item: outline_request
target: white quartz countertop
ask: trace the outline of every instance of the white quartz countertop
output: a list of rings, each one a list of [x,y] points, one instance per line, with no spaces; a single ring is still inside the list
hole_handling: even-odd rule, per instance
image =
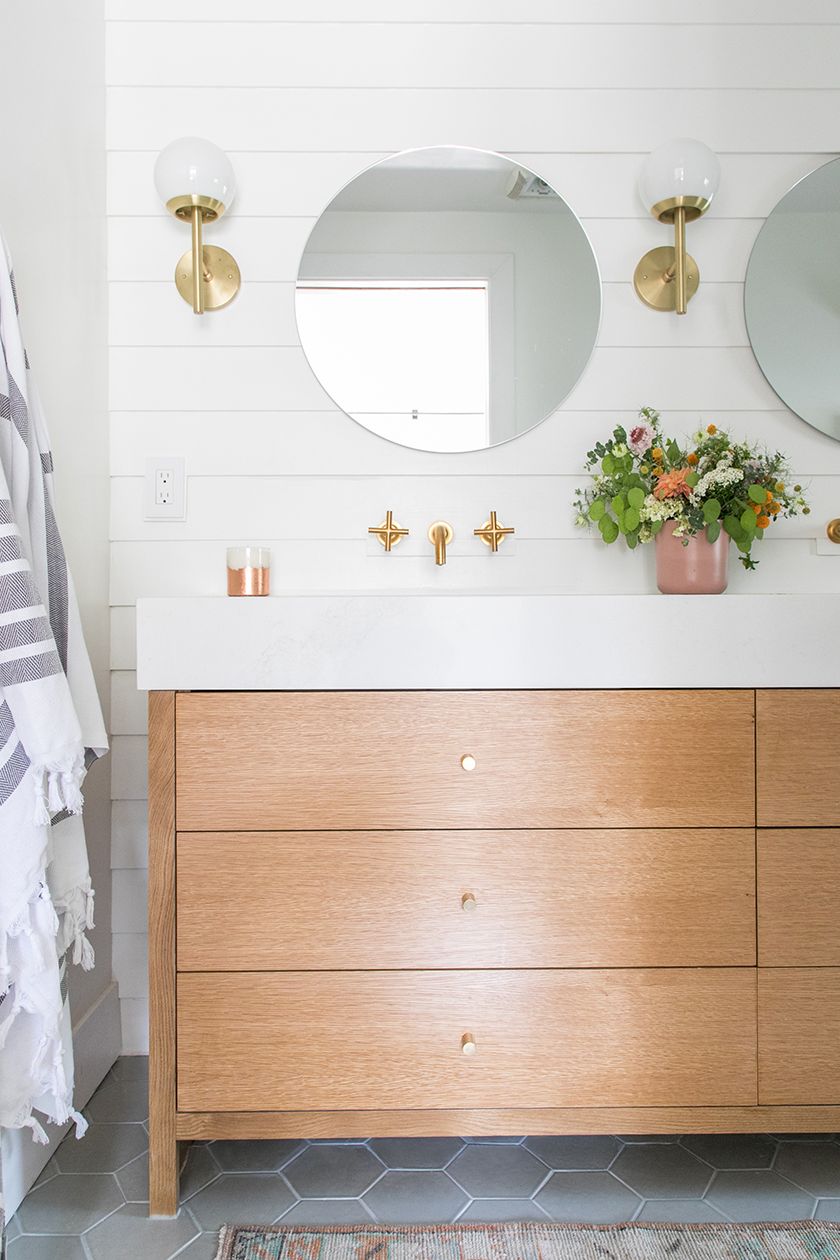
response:
[[[840,687],[840,595],[605,596],[527,595],[286,594],[267,598],[199,597],[140,599],[137,608],[137,684],[143,690],[303,690],[783,687]]]

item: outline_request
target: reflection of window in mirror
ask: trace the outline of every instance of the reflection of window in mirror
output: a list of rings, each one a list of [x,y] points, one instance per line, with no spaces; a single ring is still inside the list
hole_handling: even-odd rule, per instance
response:
[[[326,389],[352,417],[383,437],[413,446],[441,451],[480,448],[489,444],[489,407],[490,385],[488,293],[487,282],[446,279],[400,279],[300,283],[297,294],[297,314],[300,332],[313,368]],[[372,350],[375,356],[376,371],[371,371]]]

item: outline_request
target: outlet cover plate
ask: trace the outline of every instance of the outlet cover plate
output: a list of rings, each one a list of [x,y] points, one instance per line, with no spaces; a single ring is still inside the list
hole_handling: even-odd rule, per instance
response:
[[[146,459],[143,501],[143,519],[147,521],[186,521],[186,488],[185,459],[181,456],[153,456]],[[163,471],[172,473],[171,502],[163,504],[156,502],[156,489],[158,482],[158,474]]]

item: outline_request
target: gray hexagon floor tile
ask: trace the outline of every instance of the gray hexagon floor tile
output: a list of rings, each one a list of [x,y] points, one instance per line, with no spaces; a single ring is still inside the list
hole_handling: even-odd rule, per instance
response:
[[[55,1156],[58,1169],[64,1174],[114,1172],[148,1149],[148,1136],[140,1123],[126,1124],[92,1124],[82,1138],[77,1140],[73,1132],[65,1138]]]
[[[712,1177],[712,1170],[683,1147],[672,1144],[638,1144],[624,1147],[610,1170],[643,1198],[698,1198],[702,1196]]]
[[[840,1197],[840,1148],[832,1142],[804,1143],[781,1143],[774,1168],[776,1172],[793,1182],[808,1193],[818,1197]]]
[[[128,1203],[148,1203],[149,1191],[148,1154],[146,1153],[131,1161],[118,1171],[115,1175],[125,1199]]]
[[[280,1175],[270,1173],[254,1174],[223,1174],[189,1200],[189,1209],[203,1232],[217,1230],[226,1223],[271,1224],[286,1212],[296,1199]]]
[[[212,1154],[222,1170],[229,1172],[276,1171],[305,1149],[306,1144],[300,1140],[256,1140],[254,1141],[217,1141],[212,1143],[211,1148]]]
[[[840,1198],[828,1198],[820,1200],[817,1204],[817,1208],[815,1214],[815,1219],[836,1222],[840,1222]]]
[[[621,1150],[621,1144],[614,1136],[569,1136],[565,1137],[527,1137],[524,1145],[553,1170],[600,1170],[608,1168]]]
[[[666,1200],[649,1200],[644,1203],[641,1211],[636,1219],[645,1222],[672,1223],[676,1224],[689,1223],[720,1222],[726,1219],[705,1200],[695,1199],[668,1199]]]
[[[140,1257],[144,1260],[169,1260],[172,1255],[198,1234],[197,1226],[183,1209],[176,1218],[149,1218],[145,1205],[128,1204],[86,1234],[85,1242],[93,1260],[113,1260],[117,1257]]]
[[[80,1238],[73,1236],[23,1236],[8,1245],[7,1252],[8,1260],[87,1260]]]
[[[177,1253],[177,1260],[216,1260],[219,1246],[219,1237],[218,1232],[197,1234],[196,1239],[185,1248]]]
[[[108,1123],[144,1121],[148,1119],[148,1085],[143,1079],[123,1080],[113,1075],[109,1075],[90,1100],[86,1112],[93,1121]]]
[[[19,1209],[19,1223],[24,1232],[48,1234],[74,1234],[83,1232],[123,1205],[123,1196],[114,1177],[109,1174],[84,1174],[64,1175],[60,1174],[29,1194]]]
[[[181,1167],[179,1182],[180,1201],[185,1202],[214,1180],[220,1175],[219,1167],[208,1147],[203,1144],[194,1144],[188,1148]]]
[[[295,1191],[301,1198],[358,1197],[364,1193],[383,1172],[385,1167],[366,1146],[339,1144],[318,1144],[309,1146],[284,1169],[284,1174]]]
[[[523,1146],[493,1145],[476,1145],[467,1145],[448,1167],[448,1173],[471,1197],[530,1198],[547,1176],[546,1166]]]
[[[548,1217],[533,1200],[526,1199],[475,1199],[458,1218],[459,1221],[483,1222],[490,1223],[509,1221],[546,1221]]]
[[[459,1138],[405,1138],[375,1139],[370,1142],[370,1147],[378,1157],[388,1168],[405,1170],[416,1169],[443,1169],[463,1148],[463,1143]]]
[[[641,1199],[609,1173],[601,1171],[554,1172],[534,1200],[555,1221],[607,1224],[631,1220],[640,1206]]]
[[[374,1219],[359,1199],[317,1200],[300,1200],[281,1219],[281,1225],[324,1225],[369,1223]]]
[[[18,1221],[17,1215],[14,1215],[6,1224],[6,1238],[7,1242],[16,1238],[20,1235],[21,1231]]]
[[[376,1220],[385,1223],[443,1223],[453,1220],[468,1202],[468,1196],[443,1172],[389,1171],[364,1197],[364,1202]]]
[[[711,1135],[687,1135],[682,1142],[683,1146],[716,1169],[758,1169],[771,1167],[778,1146],[770,1136],[762,1134],[711,1134]]]
[[[816,1200],[770,1170],[762,1171],[726,1171],[717,1173],[705,1198],[714,1207],[732,1219],[741,1222],[796,1220],[810,1218]]]
[[[121,1056],[113,1066],[110,1073],[114,1078],[126,1081],[148,1081],[148,1056],[142,1055],[135,1056]]]

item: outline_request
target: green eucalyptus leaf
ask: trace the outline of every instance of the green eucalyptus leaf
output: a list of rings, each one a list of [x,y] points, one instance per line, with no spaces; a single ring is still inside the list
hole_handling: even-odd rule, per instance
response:
[[[718,520],[721,514],[722,506],[718,499],[713,498],[706,501],[703,506],[703,516],[706,523],[709,524]]]
[[[640,509],[644,503],[645,495],[644,490],[634,485],[627,493],[627,501],[631,508]]]
[[[637,532],[632,532],[627,535],[625,540],[629,549],[635,549],[639,541],[639,537]]]
[[[599,524],[604,542],[608,544],[612,543],[619,537],[619,528],[616,522],[610,518],[605,516]]]
[[[605,475],[610,476],[615,472],[615,459],[612,454],[606,453],[601,460],[601,466]]]
[[[651,536],[655,536],[657,534],[662,530],[664,523],[663,521],[655,521],[650,524]]]
[[[742,532],[737,517],[730,514],[725,517],[723,522],[724,528],[731,538],[735,538]]]
[[[695,472],[686,473],[685,480],[686,484],[693,488],[699,483],[700,479],[699,475]]]
[[[626,506],[623,495],[617,494],[611,499],[611,507],[616,516],[620,518],[624,513]]]
[[[589,516],[592,521],[596,522],[603,518],[606,510],[606,505],[603,499],[595,499],[589,507]]]
[[[751,509],[745,509],[740,518],[740,525],[743,531],[749,536],[753,535],[756,530],[756,517]]]
[[[675,441],[671,440],[666,447],[668,459],[673,464],[678,464],[681,460],[681,452],[679,446]]]
[[[638,529],[640,524],[640,513],[636,507],[631,506],[626,509],[623,519],[623,529],[625,533],[629,534]]]
[[[706,526],[706,536],[709,543],[715,543],[719,537],[721,532],[721,523],[719,519],[715,519],[708,522]]]
[[[763,487],[754,483],[749,486],[748,491],[749,498],[754,502],[758,504],[764,504],[766,501],[766,492]]]

